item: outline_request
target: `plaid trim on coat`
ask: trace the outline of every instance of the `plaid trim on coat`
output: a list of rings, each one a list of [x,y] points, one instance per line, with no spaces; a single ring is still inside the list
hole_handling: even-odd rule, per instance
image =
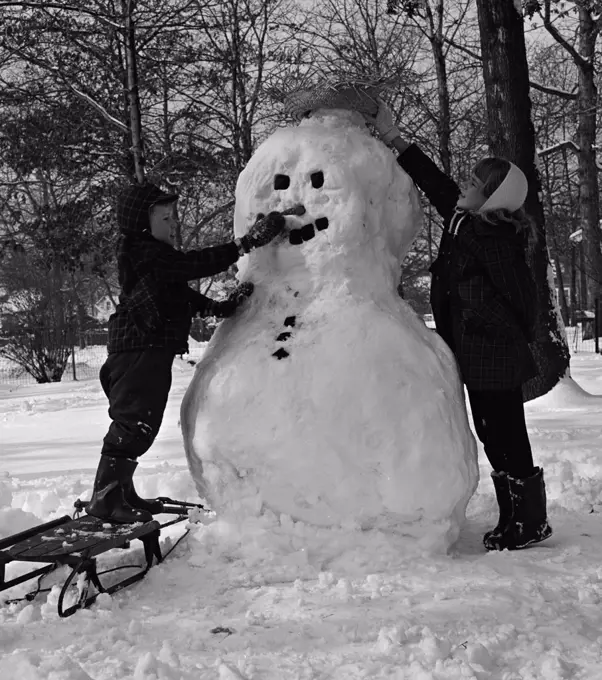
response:
[[[122,290],[117,308],[109,320],[108,352],[138,351],[149,348],[165,348],[177,353],[188,352],[188,339],[192,317],[196,314],[210,314],[213,301],[188,287],[187,281],[210,276],[226,270],[239,259],[238,248],[234,242],[184,253],[178,251],[166,243],[160,242],[147,233],[129,233],[122,237],[118,255],[119,282]]]
[[[532,325],[535,314],[535,295],[534,284],[525,259],[524,239],[510,225],[486,223],[478,214],[457,210],[455,206],[460,193],[459,186],[448,177],[415,145],[411,145],[397,161],[424,193],[445,220],[437,259],[431,265],[431,305],[437,330],[456,355],[464,383],[470,390],[499,391],[517,388],[535,375],[537,371],[528,343],[532,336]]]

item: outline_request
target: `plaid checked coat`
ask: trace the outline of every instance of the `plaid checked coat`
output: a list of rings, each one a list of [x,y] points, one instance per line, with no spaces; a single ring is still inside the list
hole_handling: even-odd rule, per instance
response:
[[[457,356],[463,380],[469,390],[498,391],[516,389],[538,372],[527,342],[532,339],[535,298],[534,284],[525,259],[525,246],[523,237],[517,233],[512,225],[487,223],[474,213],[455,210],[460,191],[456,183],[448,177],[415,145],[411,145],[398,159],[400,165],[424,193],[444,219],[444,228],[437,259],[432,263],[431,304],[437,330]]]
[[[167,244],[157,240],[150,234],[149,209],[155,203],[174,201],[178,196],[166,194],[153,185],[128,187],[119,198],[117,205],[117,219],[122,235],[118,250],[118,270],[121,292],[117,309],[109,320],[108,352],[138,351],[153,348],[169,349],[176,354],[188,352],[188,339],[192,317],[196,314],[211,315],[216,302],[189,288],[187,281],[205,277],[224,271],[238,260],[239,252],[235,242],[182,253]]]

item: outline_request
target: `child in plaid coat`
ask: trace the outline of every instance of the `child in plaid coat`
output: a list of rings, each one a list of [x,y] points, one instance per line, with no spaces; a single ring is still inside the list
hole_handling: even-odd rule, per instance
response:
[[[498,525],[484,535],[484,545],[489,550],[518,549],[543,540],[553,534],[547,520],[545,487],[542,469],[534,466],[525,420],[521,386],[538,372],[529,347],[535,313],[535,289],[525,256],[528,232],[534,228],[522,209],[528,190],[527,180],[520,169],[505,159],[495,157],[482,160],[472,170],[470,180],[462,189],[433,163],[416,145],[405,142],[393,122],[392,114],[383,102],[379,102],[377,117],[365,116],[383,140],[399,152],[398,162],[432,203],[445,221],[437,259],[432,263],[431,304],[437,330],[455,354],[468,394],[476,432],[493,469],[492,475],[500,512]]]
[[[225,271],[249,250],[266,245],[283,230],[285,219],[282,214],[274,212],[256,222],[246,235],[229,243],[183,253],[173,248],[173,234],[177,223],[176,210],[177,195],[165,193],[153,184],[129,186],[118,198],[116,214],[121,236],[118,254],[118,269],[121,292],[117,309],[109,320],[108,357],[100,372],[101,384],[109,400],[109,414],[112,421],[104,440],[92,498],[86,509],[87,513],[109,522],[122,523],[148,521],[163,508],[159,501],[142,499],[136,494],[132,479],[139,457],[149,449],[159,431],[171,386],[172,366],[175,355],[188,351],[188,338],[193,315],[228,317],[253,291],[252,283],[243,283],[223,302],[214,301],[191,289],[186,282]]]

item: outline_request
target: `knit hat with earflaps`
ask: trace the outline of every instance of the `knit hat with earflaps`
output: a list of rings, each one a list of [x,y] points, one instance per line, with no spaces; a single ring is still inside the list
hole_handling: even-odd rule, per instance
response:
[[[139,234],[150,230],[149,209],[154,205],[161,203],[170,203],[175,201],[179,198],[178,194],[170,194],[163,191],[153,184],[148,183],[143,185],[130,185],[118,196],[116,207],[116,215],[119,228],[122,233],[129,234],[135,233]]]
[[[527,196],[528,190],[528,183],[525,175],[517,166],[510,162],[510,167],[506,176],[500,185],[478,210],[479,213],[504,209],[514,212],[522,207]]]

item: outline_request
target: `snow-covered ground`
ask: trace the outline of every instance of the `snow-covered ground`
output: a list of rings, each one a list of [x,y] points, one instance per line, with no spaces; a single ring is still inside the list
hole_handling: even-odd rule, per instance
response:
[[[153,568],[145,580],[65,620],[56,615],[56,590],[33,601],[0,606],[0,680],[347,680],[388,678],[398,680],[601,680],[602,674],[602,356],[581,353],[572,358],[572,373],[578,384],[561,384],[549,395],[528,406],[528,421],[536,462],[545,468],[553,537],[541,545],[520,552],[484,553],[480,535],[495,522],[495,502],[487,464],[481,453],[481,483],[468,508],[468,520],[452,555],[435,557],[404,553],[394,537],[383,533],[317,529],[281,517],[249,515],[238,523],[196,525],[163,564]],[[106,400],[96,379],[82,382],[0,389],[0,537],[71,512],[74,499],[89,496],[100,444],[108,423]],[[162,430],[153,448],[143,458],[136,477],[140,493],[195,500],[194,488],[185,464],[178,423],[180,402],[192,375],[192,367],[179,359],[174,368],[174,383]],[[134,556],[118,553],[106,555],[102,568],[141,558],[134,544]],[[23,595],[35,586],[35,581],[0,594],[0,602]],[[185,530],[182,524],[163,532],[167,546]],[[57,584],[60,574],[46,579],[42,586]]]

